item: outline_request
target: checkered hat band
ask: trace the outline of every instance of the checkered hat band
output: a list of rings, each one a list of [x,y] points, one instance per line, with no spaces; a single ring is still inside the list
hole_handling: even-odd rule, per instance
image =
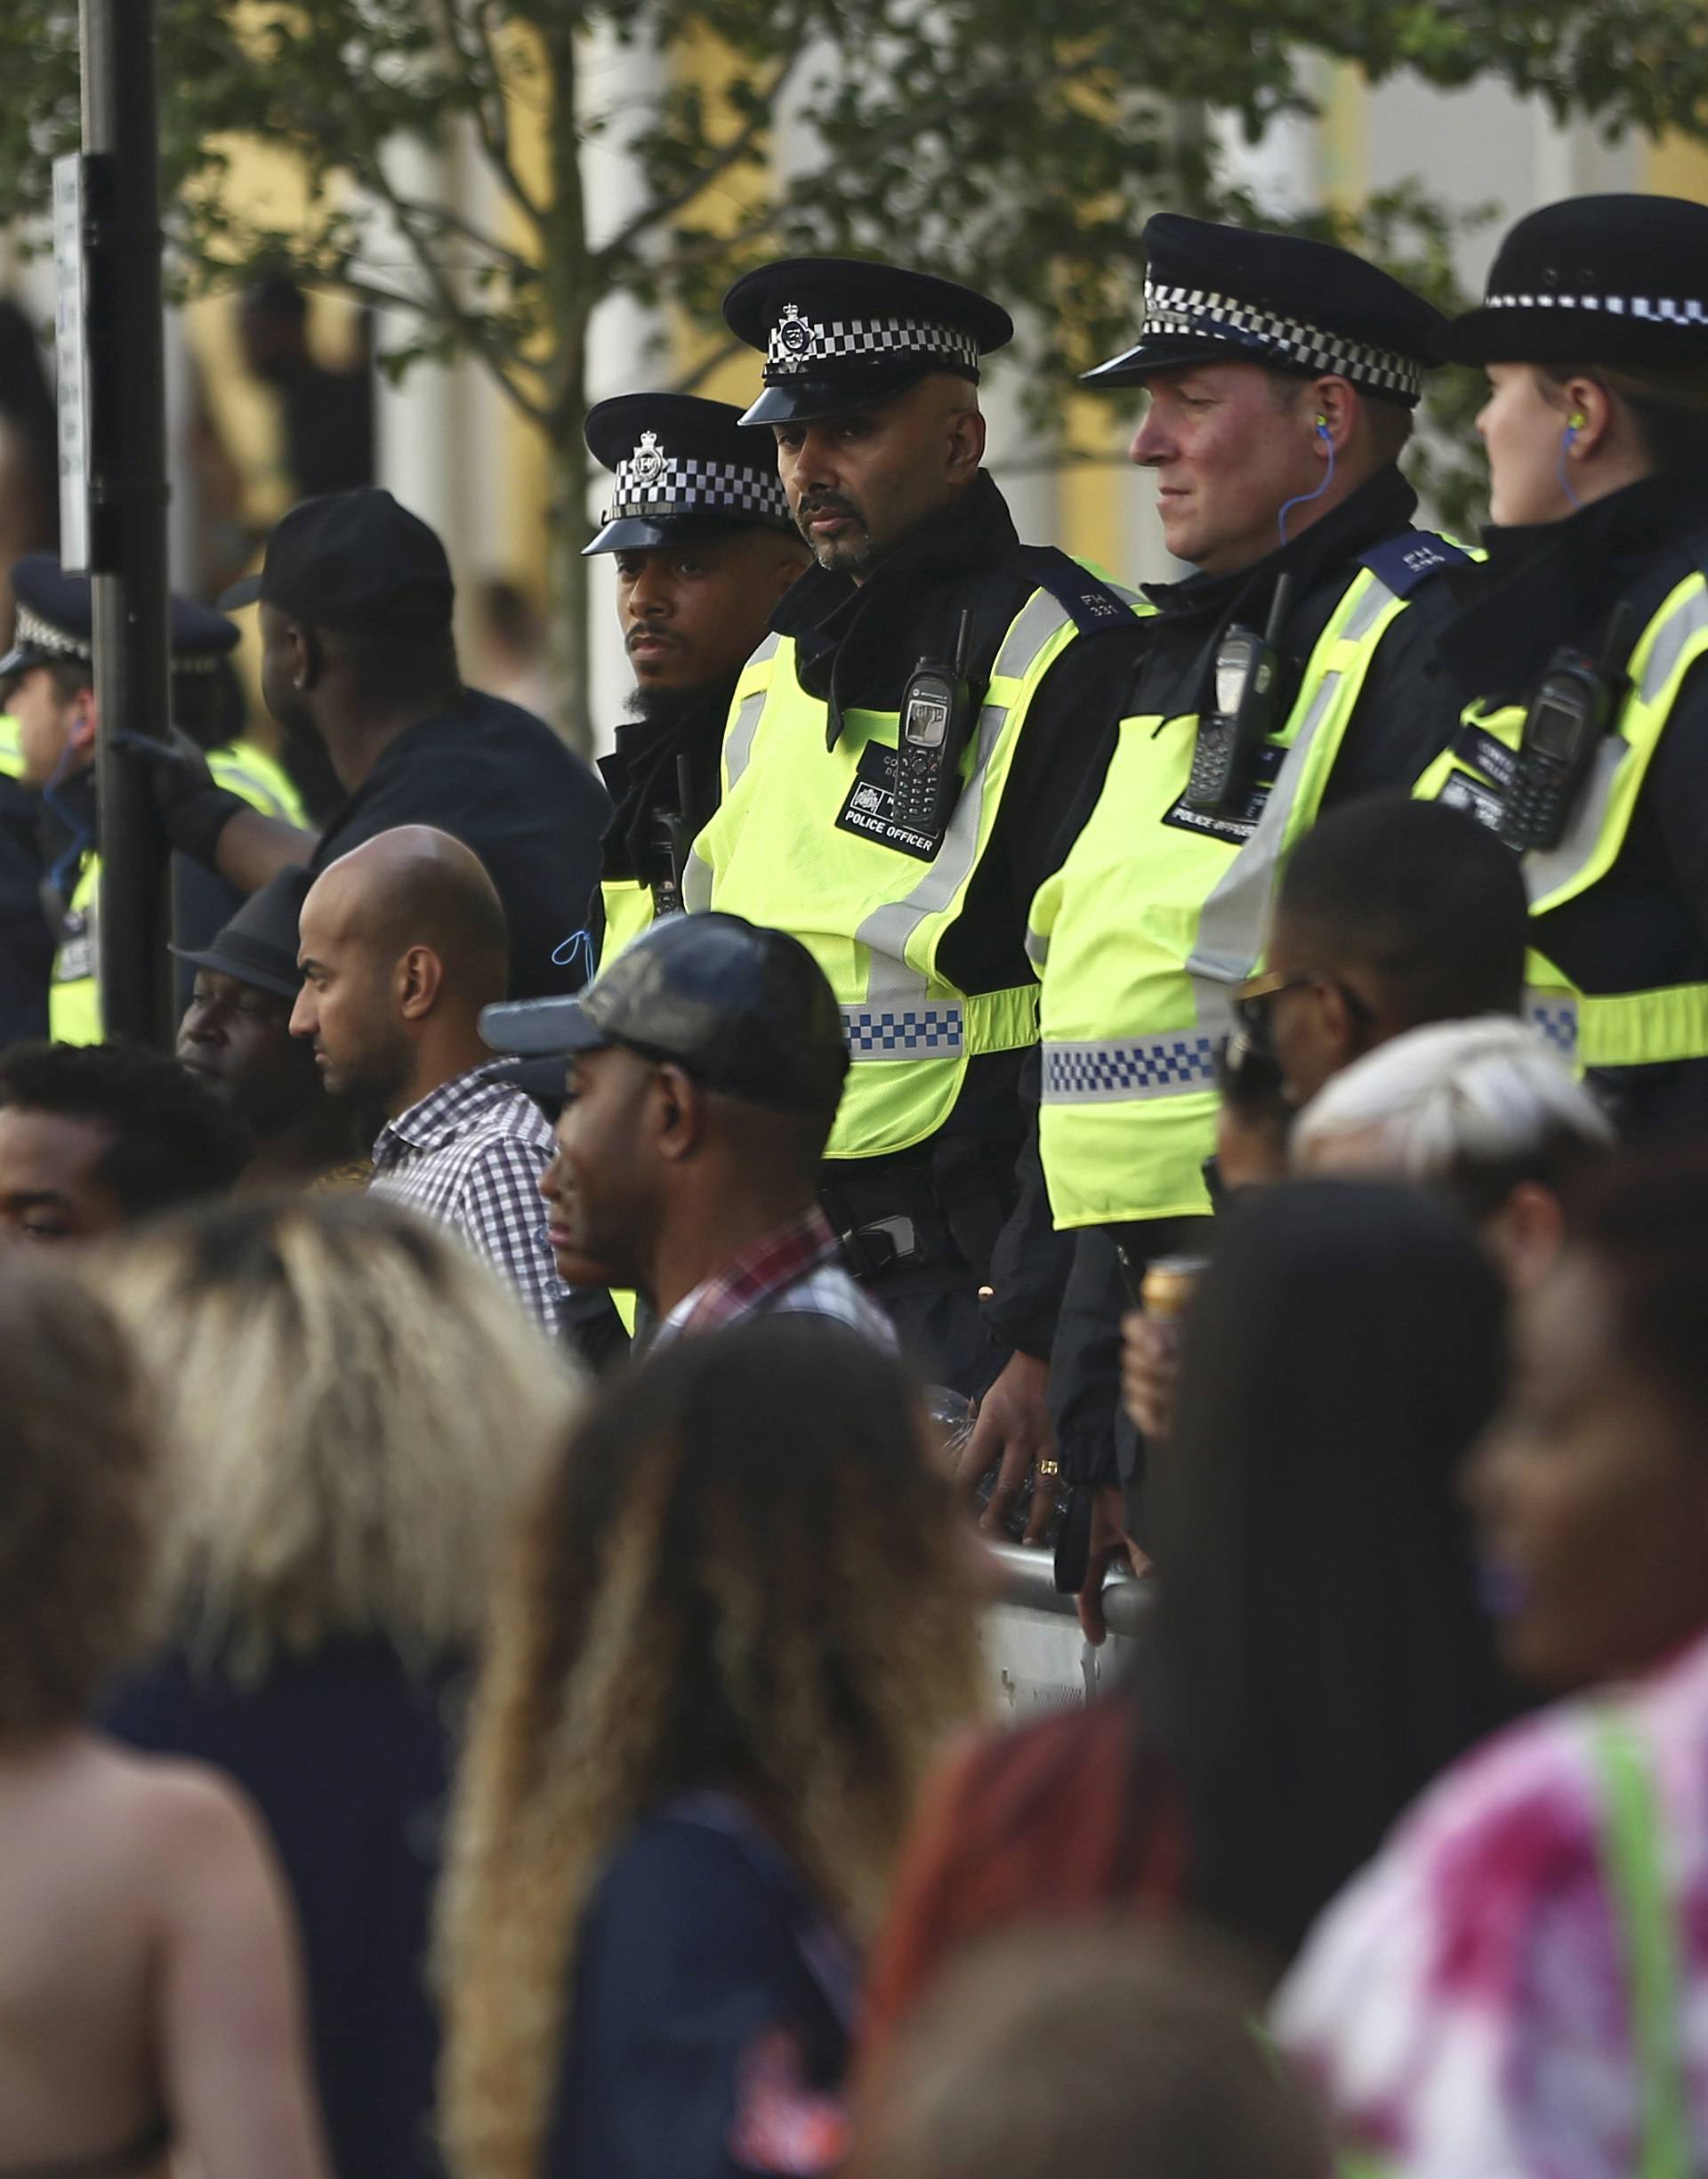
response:
[[[1708,327],[1708,302],[1694,298],[1602,296],[1585,295],[1512,293],[1487,295],[1483,307],[1493,311],[1503,309],[1549,310],[1594,312],[1652,323]]]
[[[1416,399],[1423,391],[1423,364],[1397,352],[1366,346],[1326,330],[1211,291],[1146,282],[1144,332],[1227,339],[1245,348],[1265,351],[1287,367],[1337,375],[1372,390]]]
[[[27,645],[43,651],[85,660],[92,658],[92,647],[90,643],[53,625],[20,601],[16,608],[13,644],[20,647]]]
[[[711,459],[643,455],[622,460],[616,471],[613,504],[604,521],[640,519],[666,515],[733,514],[784,523],[790,521],[786,499],[776,472]]]
[[[785,315],[771,328],[764,375],[767,382],[812,375],[826,365],[911,358],[939,359],[977,372],[980,352],[976,336],[962,328],[898,317],[820,321]]]

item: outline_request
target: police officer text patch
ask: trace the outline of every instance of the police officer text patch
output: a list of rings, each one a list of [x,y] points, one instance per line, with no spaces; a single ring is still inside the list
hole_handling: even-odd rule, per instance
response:
[[[894,822],[892,813],[898,757],[896,747],[869,740],[862,750],[853,784],[835,820],[837,827],[922,860],[933,860],[941,843],[936,836]]]
[[[1163,823],[1237,847],[1244,846],[1253,835],[1287,752],[1281,746],[1269,742],[1257,754],[1253,779],[1242,808],[1211,812],[1191,808],[1183,796],[1164,814]]]

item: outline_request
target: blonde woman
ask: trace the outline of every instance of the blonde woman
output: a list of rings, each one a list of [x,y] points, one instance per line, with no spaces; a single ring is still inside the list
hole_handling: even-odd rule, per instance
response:
[[[320,2179],[325,2168],[309,2080],[295,1949],[278,1874],[250,1809],[208,1771],[137,1757],[83,1724],[94,1690],[134,1650],[149,1564],[156,1457],[133,1365],[111,1316],[62,1270],[12,1259],[0,1274],[0,2169],[60,2179],[153,2179],[181,2156],[186,2168],[254,2179]]]
[[[283,1860],[303,1930],[316,2066],[337,2170],[348,2179],[411,2179],[433,2168],[431,2116],[437,2037],[423,1967],[459,1692],[487,1609],[495,1547],[519,1487],[533,1480],[568,1422],[573,1388],[508,1291],[450,1235],[393,1204],[334,1195],[225,1206],[165,1229],[110,1262],[101,1276],[150,1373],[173,1450],[163,1582],[168,1646],[114,1701],[111,1727],[139,1746],[197,1754],[239,1780],[260,1806]]]
[[[722,2179],[732,2173],[826,2171],[841,2151],[840,2091],[858,1953],[877,1921],[917,1785],[947,1733],[976,1707],[970,1553],[956,1537],[947,1485],[931,1468],[920,1400],[900,1366],[840,1326],[774,1318],[678,1345],[609,1390],[584,1420],[522,1528],[480,1689],[455,1827],[443,1962],[449,2028],[444,2107],[447,2148],[459,2179]]]

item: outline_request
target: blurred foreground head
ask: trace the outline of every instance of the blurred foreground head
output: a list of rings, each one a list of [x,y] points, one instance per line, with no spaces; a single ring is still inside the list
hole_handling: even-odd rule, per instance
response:
[[[109,1674],[132,1658],[139,1642],[153,1539],[156,1442],[137,1369],[121,1331],[105,1307],[69,1272],[48,1258],[12,1255],[0,1263],[0,1378],[6,1389],[0,1417],[0,1747],[78,1723]]]
[[[447,2132],[456,2168],[505,2179],[534,2174],[561,2037],[579,1920],[603,1863],[632,1823],[684,1789],[713,1784],[751,1801],[844,1931],[861,1941],[874,1929],[918,1787],[950,1729],[971,1718],[978,1702],[971,1579],[945,1480],[933,1469],[918,1392],[902,1368],[840,1327],[777,1317],[675,1345],[607,1391],[587,1412],[523,1525],[499,1602],[462,1784],[446,1935],[451,2041],[446,2086]]]
[[[1512,1399],[1473,1465],[1472,1490],[1487,1562],[1489,1596],[1502,1615],[1505,1650],[1513,1667],[1535,1683],[1565,1689],[1642,1674],[1708,1627],[1708,1154],[1700,1150],[1615,1166],[1580,1208],[1560,1267],[1522,1312]]]
[[[1053,1928],[1018,1933],[970,1951],[921,2008],[859,2130],[849,2179],[1320,2179],[1333,2167],[1326,2133],[1307,2094],[1253,2027],[1261,1989],[1221,1947],[1181,1933]]]
[[[1471,1220],[1514,1287],[1528,1287],[1551,1266],[1563,1242],[1569,1198],[1614,1153],[1613,1124],[1548,1044],[1528,1024],[1509,1016],[1494,1015],[1421,1027],[1390,1040],[1334,1077],[1311,1101],[1294,1126],[1291,1148],[1295,1168],[1302,1174],[1391,1177],[1438,1190]]]
[[[174,1637],[239,1672],[260,1672],[279,1649],[306,1651],[341,1635],[381,1635],[421,1664],[473,1643],[486,1612],[495,1541],[519,1488],[536,1477],[573,1408],[572,1384],[506,1290],[453,1236],[399,1207],[372,1197],[326,1194],[222,1206],[159,1228],[103,1260],[94,1275],[133,1336],[159,1408],[170,1452],[162,1584]]]
[[[1460,1493],[1460,1465],[1500,1405],[1505,1377],[1505,1296],[1495,1271],[1459,1217],[1416,1192],[1370,1183],[1301,1182],[1258,1195],[1231,1220],[1188,1318],[1174,1424],[1152,1453],[1146,1505],[1160,1575],[1155,1667],[1160,1683],[1143,1694],[1138,1730],[1155,1738],[1186,1796],[1189,1901],[1202,1915],[1283,1961],[1415,1793],[1514,1707],[1480,1605],[1472,1528]]]

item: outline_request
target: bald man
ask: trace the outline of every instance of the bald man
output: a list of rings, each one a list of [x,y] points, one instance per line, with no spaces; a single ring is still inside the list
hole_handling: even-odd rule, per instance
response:
[[[505,997],[509,946],[504,909],[479,857],[454,837],[429,827],[410,826],[380,834],[329,865],[309,890],[300,916],[298,963],[305,981],[291,1017],[291,1032],[311,1041],[328,1094],[386,1116],[374,1150],[374,1189],[451,1226],[514,1286],[530,1311],[555,1335],[565,1291],[553,1265],[538,1182],[553,1152],[553,1135],[536,1106],[499,1077],[477,1028],[481,1008]]]

